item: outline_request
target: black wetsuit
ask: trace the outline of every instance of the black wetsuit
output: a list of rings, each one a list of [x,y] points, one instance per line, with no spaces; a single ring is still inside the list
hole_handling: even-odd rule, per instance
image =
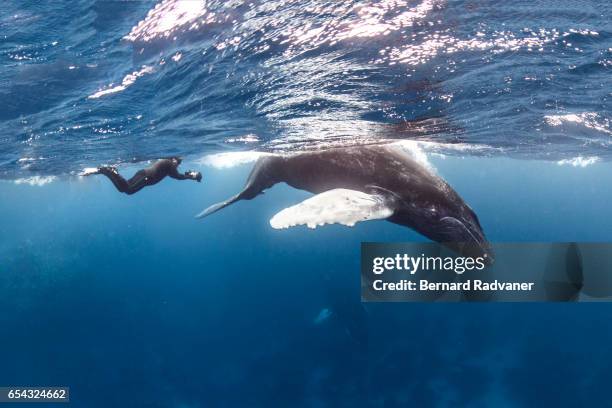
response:
[[[102,174],[110,179],[118,191],[130,195],[135,193],[147,186],[153,185],[159,182],[167,176],[179,180],[191,179],[199,182],[202,177],[200,172],[189,171],[182,174],[178,172],[177,168],[180,163],[180,159],[163,159],[159,160],[149,167],[138,171],[133,177],[127,180],[120,175],[114,167],[102,167],[98,169],[97,173]]]

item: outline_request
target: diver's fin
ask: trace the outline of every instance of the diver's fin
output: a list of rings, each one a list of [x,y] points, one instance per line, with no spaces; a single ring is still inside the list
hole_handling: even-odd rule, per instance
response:
[[[240,193],[236,195],[227,200],[210,206],[195,216],[198,219],[203,218],[213,213],[218,211],[231,204],[241,199]]]
[[[286,208],[272,217],[269,224],[276,229],[281,229],[299,225],[306,225],[311,229],[321,225],[337,223],[349,226],[353,226],[358,222],[362,221],[388,218],[394,213],[384,195],[369,194],[358,191],[345,189],[334,189],[319,194],[291,207]]]
[[[88,167],[90,168],[84,168],[78,175],[83,177],[88,176],[99,174],[100,174],[100,169],[98,168]]]

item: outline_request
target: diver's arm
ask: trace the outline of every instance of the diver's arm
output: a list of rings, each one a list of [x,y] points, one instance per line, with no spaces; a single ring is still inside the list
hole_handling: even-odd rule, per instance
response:
[[[189,178],[187,175],[187,173],[183,174],[179,173],[176,168],[172,168],[174,169],[167,175],[170,177],[174,179],[180,180],[184,180]]]
[[[188,178],[187,175],[187,173],[183,174],[179,173],[176,165],[174,165],[169,169],[168,170],[168,176],[174,179],[180,180],[184,180]]]
[[[176,168],[172,168],[174,169],[167,175],[170,177],[179,180],[184,180],[188,179],[195,180],[199,182],[201,182],[200,181],[202,177],[200,172],[191,171],[187,171],[183,174],[179,173]]]

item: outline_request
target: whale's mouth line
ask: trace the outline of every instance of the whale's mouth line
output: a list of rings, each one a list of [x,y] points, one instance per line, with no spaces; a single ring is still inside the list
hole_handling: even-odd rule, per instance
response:
[[[463,230],[467,232],[473,241],[473,242],[477,243],[482,253],[492,260],[489,249],[487,248],[483,239],[478,239],[474,234],[463,222],[456,218],[451,216],[447,216],[440,219],[440,222],[443,222],[447,220],[461,226]]]

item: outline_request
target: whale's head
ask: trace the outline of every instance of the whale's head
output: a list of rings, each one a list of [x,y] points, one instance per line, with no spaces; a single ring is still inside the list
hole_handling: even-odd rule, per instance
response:
[[[491,264],[494,260],[494,255],[490,245],[486,238],[477,216],[473,210],[457,195],[453,194],[452,199],[419,205],[412,204],[407,208],[397,212],[389,221],[408,226],[434,241],[442,244],[460,255],[476,258],[480,257],[485,258],[485,264]]]
[[[492,264],[494,261],[494,255],[490,245],[485,236],[476,214],[468,207],[470,214],[457,217],[451,216],[447,216],[440,218],[435,226],[435,234],[438,238],[437,241],[442,243],[451,249],[464,256],[475,258],[483,257],[486,264]]]

